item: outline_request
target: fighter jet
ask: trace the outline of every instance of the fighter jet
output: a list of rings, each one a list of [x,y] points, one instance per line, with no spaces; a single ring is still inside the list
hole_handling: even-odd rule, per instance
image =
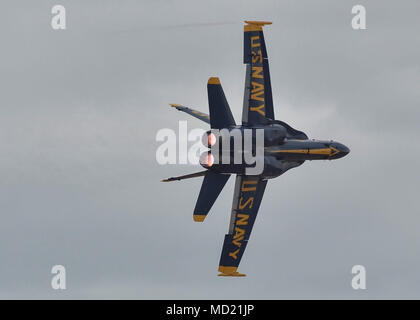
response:
[[[249,166],[245,163],[237,164],[233,163],[227,164],[215,162],[211,152],[204,153],[200,158],[200,163],[206,170],[188,175],[161,180],[166,182],[204,176],[201,188],[193,214],[193,220],[202,223],[231,175],[236,175],[233,200],[229,230],[225,236],[219,266],[219,276],[246,276],[237,270],[247,245],[263,196],[268,180],[279,176],[292,168],[300,166],[307,160],[330,160],[342,158],[350,152],[349,148],[342,144],[331,140],[319,140],[309,139],[305,133],[295,129],[283,121],[275,119],[274,112],[267,51],[262,28],[272,22],[260,21],[245,21],[244,30],[244,50],[243,61],[246,66],[246,71],[242,121],[242,125],[237,125],[232,114],[218,77],[210,77],[207,85],[209,109],[209,115],[203,113],[179,104],[170,104],[177,109],[187,113],[209,124],[211,128],[205,135],[207,146],[213,147],[218,136],[213,135],[212,130],[226,129],[230,131],[235,130],[263,130],[264,135],[263,156],[264,163],[262,172],[257,175],[247,174],[246,170]],[[254,138],[253,147],[256,148]],[[241,152],[246,152],[245,147]]]

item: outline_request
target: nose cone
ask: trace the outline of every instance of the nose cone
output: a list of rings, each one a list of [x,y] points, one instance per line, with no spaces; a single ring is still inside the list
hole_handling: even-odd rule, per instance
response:
[[[333,142],[330,147],[331,147],[333,151],[333,155],[329,158],[334,159],[338,159],[343,157],[347,155],[350,151],[350,149],[346,146],[343,144],[337,142]]]

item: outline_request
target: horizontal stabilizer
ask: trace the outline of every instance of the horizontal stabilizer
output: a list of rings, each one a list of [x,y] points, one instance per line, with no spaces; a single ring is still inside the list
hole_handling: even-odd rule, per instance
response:
[[[214,173],[211,171],[207,171],[204,178],[200,191],[196,204],[193,217],[195,221],[200,222],[204,221],[205,218],[224,187],[230,176],[229,175]]]
[[[187,107],[179,104],[173,104],[171,103],[170,105],[178,110],[186,113],[191,115],[192,116],[205,122],[210,124],[210,119],[209,115],[206,114],[201,112]]]
[[[191,178],[203,176],[206,174],[207,170],[203,171],[186,175],[176,177],[172,177],[167,179],[161,180],[161,182],[166,182],[177,181]]]

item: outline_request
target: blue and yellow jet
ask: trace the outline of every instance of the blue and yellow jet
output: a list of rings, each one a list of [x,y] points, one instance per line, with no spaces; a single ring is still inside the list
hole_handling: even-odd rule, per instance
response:
[[[263,172],[259,175],[246,175],[245,164],[216,164],[210,152],[206,154],[200,163],[207,170],[200,172],[162,180],[166,182],[202,176],[204,178],[194,211],[193,218],[195,222],[203,222],[231,174],[236,174],[236,178],[229,230],[225,236],[219,266],[220,276],[246,276],[237,270],[248,242],[268,180],[281,175],[288,170],[302,165],[305,160],[330,160],[340,158],[348,154],[350,150],[343,144],[332,141],[324,141],[309,139],[305,133],[294,129],[283,121],[275,120],[274,113],[268,60],[262,27],[272,23],[263,21],[245,21],[244,32],[244,64],[246,64],[246,74],[242,121],[242,126],[236,124],[218,78],[212,76],[208,81],[209,115],[197,111],[178,104],[170,104],[175,108],[210,124],[211,129],[225,129],[229,130],[264,129],[264,165]],[[215,137],[209,130],[206,134],[211,147],[214,143]]]

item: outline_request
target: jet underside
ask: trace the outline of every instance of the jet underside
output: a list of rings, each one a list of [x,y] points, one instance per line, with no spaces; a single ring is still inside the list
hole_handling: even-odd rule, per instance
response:
[[[332,141],[311,140],[304,132],[295,129],[283,121],[275,120],[270,76],[267,52],[263,32],[263,26],[272,23],[261,21],[246,21],[244,28],[244,52],[243,59],[246,69],[242,123],[237,126],[223,91],[219,78],[215,77],[210,78],[207,85],[209,105],[209,115],[178,104],[170,104],[175,108],[210,124],[210,129],[206,134],[205,139],[208,143],[209,151],[203,154],[199,163],[204,167],[204,171],[163,180],[168,181],[180,180],[203,176],[203,181],[193,214],[194,221],[203,222],[231,175],[236,175],[234,193],[229,228],[224,240],[219,265],[220,276],[245,276],[237,271],[249,239],[263,196],[268,180],[279,176],[292,168],[300,166],[307,160],[329,160],[341,158],[349,153],[349,149],[342,144]],[[257,149],[262,147],[263,169],[257,174],[247,174],[247,168],[252,168],[253,164],[246,164],[245,154],[250,151],[245,148],[245,141],[242,141],[240,150],[235,149],[234,137],[230,137],[228,159],[227,163],[215,160],[215,148],[213,144],[215,139],[214,130],[239,131],[244,138],[244,130],[251,130],[253,135],[259,130],[263,130],[263,145],[257,144],[258,138],[253,137],[251,145],[251,152],[257,154]],[[235,163],[235,155],[239,151],[241,162]],[[218,153],[223,151],[223,144],[216,144]]]

